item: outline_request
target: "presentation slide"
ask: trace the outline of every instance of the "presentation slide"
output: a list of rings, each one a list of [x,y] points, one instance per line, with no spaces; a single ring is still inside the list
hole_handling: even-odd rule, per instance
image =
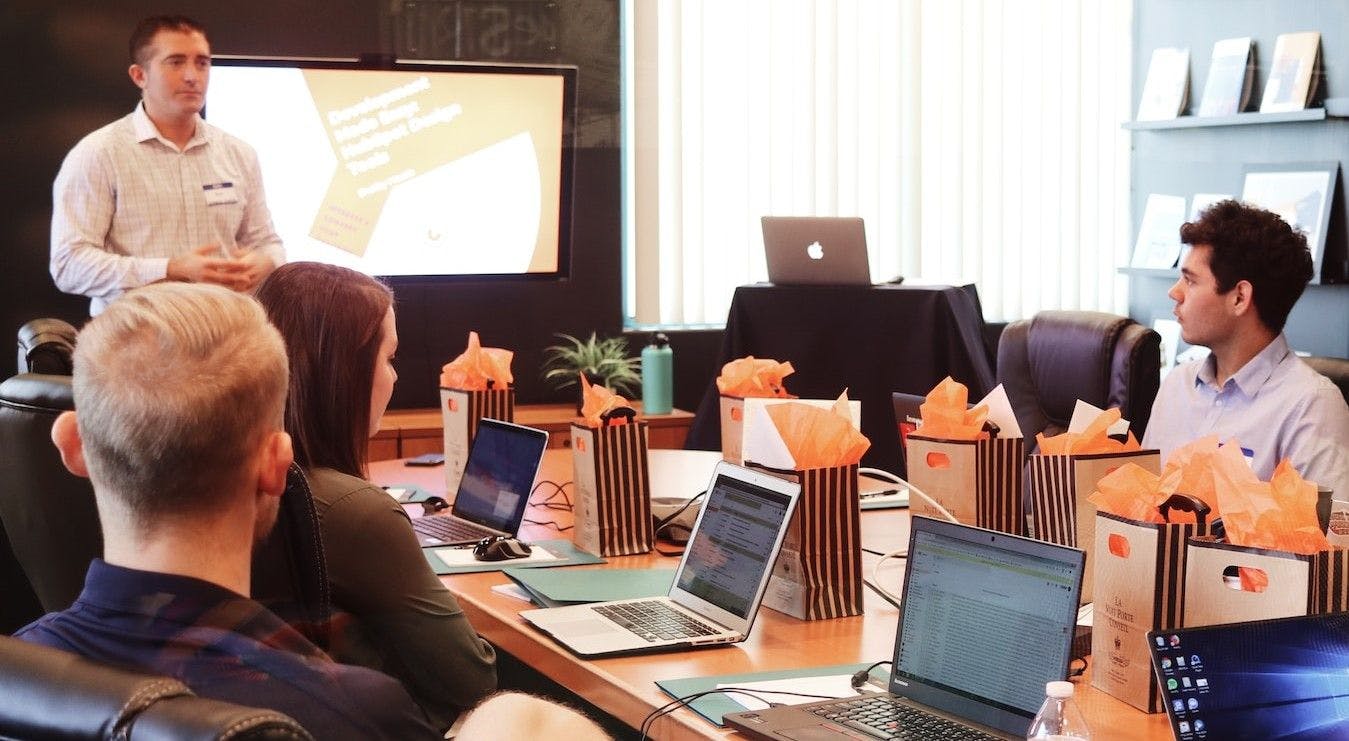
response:
[[[217,62],[212,71],[205,113],[208,121],[251,144],[259,155],[269,208],[290,260],[311,260],[337,264],[378,276],[558,273],[559,267],[564,121],[564,79],[561,75],[490,72],[334,69],[262,66],[232,66]]]

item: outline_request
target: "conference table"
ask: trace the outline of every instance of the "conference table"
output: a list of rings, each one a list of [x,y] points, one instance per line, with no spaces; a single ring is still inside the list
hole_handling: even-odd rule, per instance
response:
[[[784,380],[787,391],[802,398],[835,398],[846,389],[850,398],[861,401],[861,430],[872,443],[861,464],[904,474],[904,464],[891,401],[891,392],[926,394],[947,375],[967,385],[971,400],[982,398],[995,384],[993,366],[984,343],[982,311],[975,285],[787,286],[756,284],[737,287],[729,310],[717,370],[726,362],[749,355],[792,363],[796,372]],[[686,441],[686,448],[720,449],[719,394],[713,381],[705,391]]]
[[[579,659],[525,622],[518,614],[533,605],[491,590],[510,581],[498,571],[442,576],[478,632],[494,645],[633,728],[639,728],[649,713],[672,700],[654,683],[658,680],[882,661],[891,659],[899,612],[896,608],[868,590],[863,616],[817,621],[802,621],[770,609],[762,608],[748,640],[732,646],[679,652],[587,660]],[[1165,714],[1148,715],[1090,686],[1087,676],[1077,678],[1077,700],[1086,715],[1095,741],[1172,738]],[[863,548],[884,552],[907,546],[909,517],[907,509],[865,510],[861,518]],[[445,496],[444,467],[408,467],[400,459],[370,463],[370,478],[383,485],[413,484],[433,494]],[[715,726],[691,710],[682,708],[656,721],[650,735],[658,739],[743,738],[739,734]],[[611,558],[604,564],[566,568],[674,568],[678,559],[653,553]],[[538,481],[571,482],[571,450],[551,449],[545,452]],[[881,566],[878,581],[890,592],[899,593],[903,577],[903,560],[890,560]],[[531,506],[525,518],[540,521],[554,520],[562,528],[571,524],[571,513]],[[525,524],[520,535],[525,540],[545,540],[571,536],[545,525]],[[870,556],[863,573],[870,574],[876,557]],[[408,507],[414,517],[421,507]]]

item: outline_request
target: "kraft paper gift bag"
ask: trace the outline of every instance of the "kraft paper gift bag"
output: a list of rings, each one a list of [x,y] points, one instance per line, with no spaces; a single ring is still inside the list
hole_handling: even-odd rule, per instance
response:
[[[1345,611],[1349,609],[1349,550],[1333,549],[1305,555],[1285,551],[1239,546],[1218,542],[1213,537],[1198,537],[1190,539],[1186,563],[1186,588],[1184,614],[1186,627]]]
[[[745,398],[768,398],[789,399],[794,398],[785,391],[783,379],[795,371],[790,362],[780,363],[774,360],[748,356],[725,363],[715,382],[720,394],[720,425],[721,441],[724,460],[740,465],[744,463],[743,446],[743,406]]]
[[[454,389],[442,387],[440,391],[445,459],[446,491],[452,493],[457,491],[467,459],[469,450],[481,419],[488,418],[509,422],[514,422],[515,392],[513,388],[477,390]]]
[[[828,619],[863,614],[863,592],[861,560],[860,507],[858,491],[858,465],[851,465],[790,471],[771,470],[799,482],[803,490],[772,573],[763,605],[804,620]]]
[[[614,415],[597,428],[574,422],[571,427],[571,443],[576,500],[574,507],[576,545],[583,550],[601,556],[616,556],[646,553],[653,547],[653,528],[648,461],[648,425],[643,421],[616,423],[622,416]]]
[[[508,422],[514,422],[515,393],[512,386],[513,376],[510,369],[513,353],[508,350],[482,346],[477,332],[470,331],[465,351],[442,367],[440,378],[440,401],[442,416],[447,492],[452,496],[457,492],[472,441],[476,434],[479,420],[485,417]]]
[[[1096,520],[1096,506],[1088,499],[1100,480],[1126,463],[1133,463],[1156,475],[1160,475],[1160,453],[1156,450],[1140,450],[1131,452],[1072,455],[1032,455],[1028,457],[1027,478],[1031,508],[1030,535],[1040,540],[1085,549],[1087,557],[1081,598],[1083,603],[1092,602],[1094,579],[1093,573],[1094,531]]]
[[[1186,587],[1186,542],[1191,536],[1207,533],[1207,504],[1182,495],[1174,495],[1161,506],[1164,517],[1172,507],[1197,512],[1197,523],[1156,522],[1136,520],[1102,511],[1096,514],[1094,549],[1098,556],[1093,563],[1095,592],[1092,632],[1092,685],[1143,711],[1153,713],[1163,710],[1149,655],[1147,631],[1183,627],[1182,613]]]
[[[856,428],[860,407],[842,396],[827,408],[799,401],[782,404],[765,404],[765,399],[749,399],[745,408],[745,455],[749,464],[801,483],[802,492],[767,587],[763,605],[804,620],[827,619],[861,614],[863,610],[858,462],[870,443]]]
[[[910,434],[907,453],[909,481],[948,511],[958,522],[1018,535],[1025,534],[1022,497],[1022,468],[1025,458],[1025,440],[1020,437],[971,440],[952,440],[930,437],[915,432]],[[920,496],[910,496],[910,512],[940,519],[947,518]]]

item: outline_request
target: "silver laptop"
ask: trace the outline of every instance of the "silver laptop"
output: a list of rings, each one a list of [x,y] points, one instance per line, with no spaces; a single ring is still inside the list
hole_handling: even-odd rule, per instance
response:
[[[1176,741],[1217,741],[1251,739],[1296,739],[1300,741],[1341,741],[1349,735],[1349,612],[1149,632],[1148,636],[1155,674]]]
[[[515,536],[518,532],[548,439],[548,433],[542,430],[485,418],[480,420],[450,512],[423,516],[413,520],[413,528],[422,546],[464,545],[497,535]]]
[[[1023,739],[1044,698],[1046,682],[1067,677],[1084,563],[1084,551],[916,515],[912,523],[902,604],[888,692],[724,715],[724,723],[757,739],[838,739],[877,738],[938,739],[961,738]]]
[[[721,461],[715,468],[706,498],[667,596],[523,611],[520,615],[579,656],[591,657],[743,642],[750,632],[801,489],[797,483]]]
[[[872,285],[863,220],[855,217],[784,217],[764,216],[761,220],[768,276],[771,283],[783,285]]]

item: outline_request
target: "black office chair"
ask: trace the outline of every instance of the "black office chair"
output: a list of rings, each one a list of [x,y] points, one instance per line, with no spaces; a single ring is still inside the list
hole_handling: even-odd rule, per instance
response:
[[[1041,311],[1031,319],[1008,323],[998,346],[997,379],[1004,386],[1023,434],[1031,442],[1039,431],[1049,436],[1065,432],[1078,398],[1101,408],[1118,407],[1131,424],[1131,430],[1141,440],[1160,384],[1160,335],[1126,317],[1091,311]]]
[[[312,741],[312,736],[290,717],[278,712],[197,697],[179,680],[106,666],[66,652],[0,636],[0,739],[126,739],[130,741]]]
[[[90,482],[67,472],[50,438],[51,424],[61,412],[74,409],[70,376],[22,373],[0,383],[0,449],[6,452],[0,459],[0,525],[8,535],[14,560],[27,579],[42,608],[30,620],[45,612],[66,609],[80,593],[89,561],[102,553],[102,536]]]

